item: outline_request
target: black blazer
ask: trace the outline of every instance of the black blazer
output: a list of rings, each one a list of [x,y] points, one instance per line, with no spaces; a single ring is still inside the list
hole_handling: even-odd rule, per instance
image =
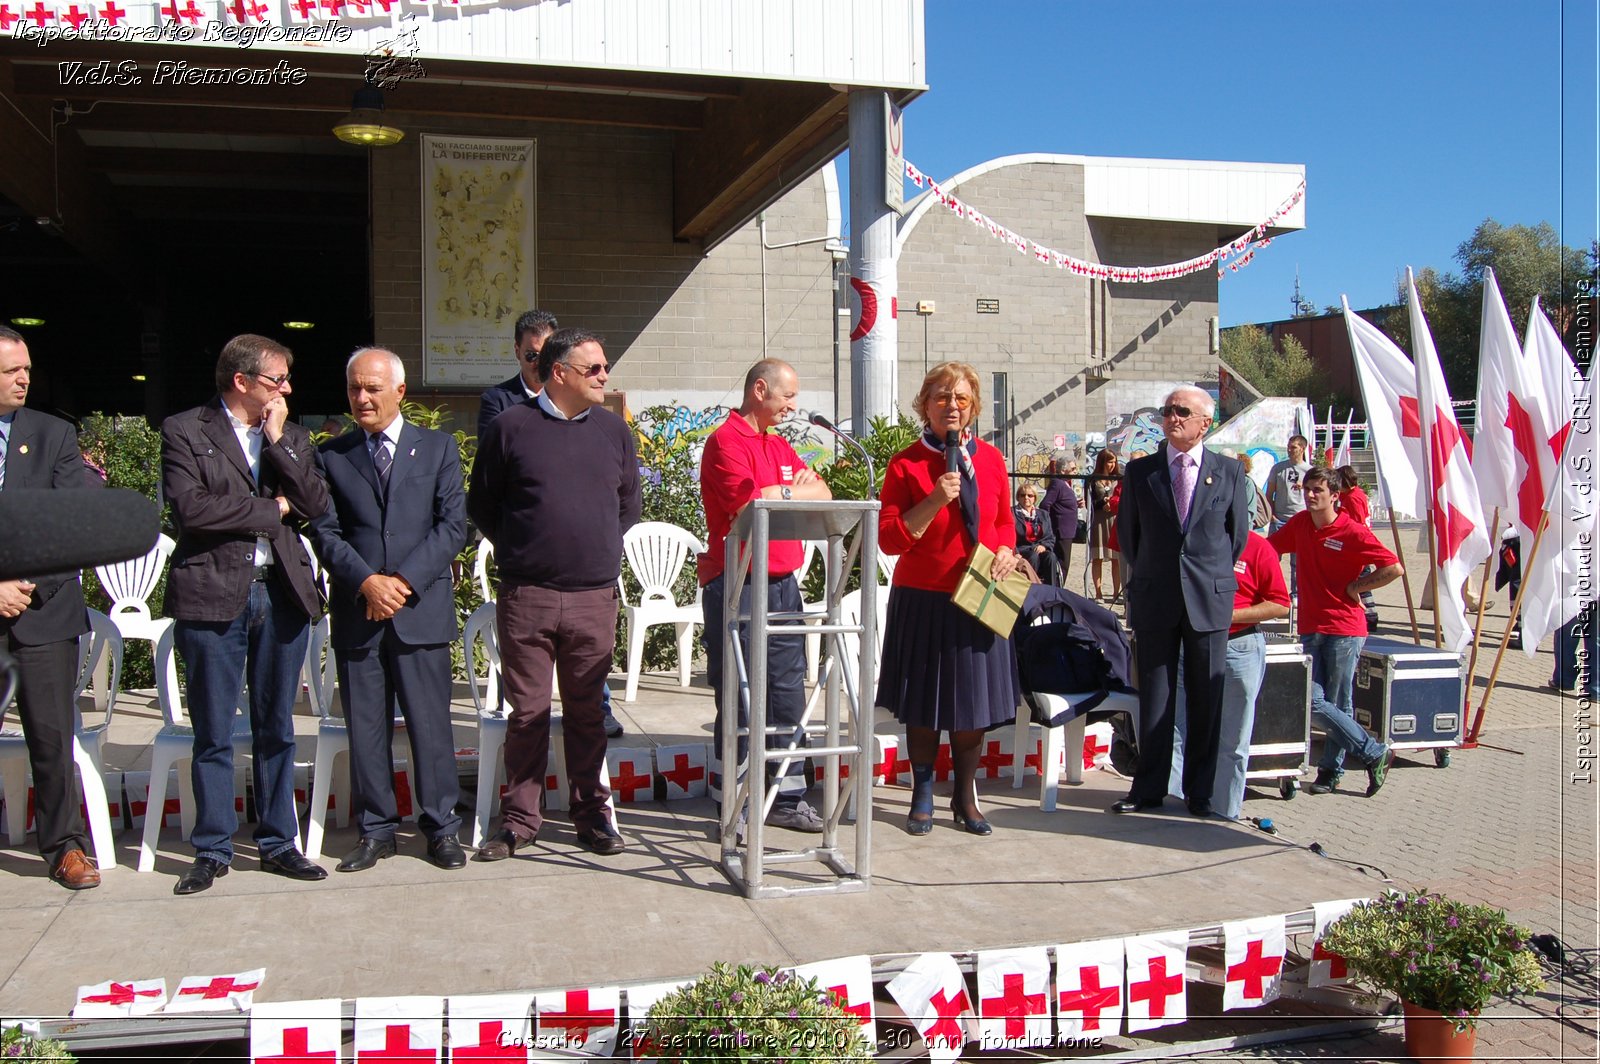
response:
[[[262,484],[251,478],[248,462],[218,396],[205,405],[168,417],[162,425],[162,471],[164,495],[171,505],[178,535],[165,596],[165,613],[182,621],[231,622],[245,608],[253,575],[256,536],[268,536],[277,569],[276,575],[308,617],[321,615],[321,600],[299,532],[304,524],[328,508],[328,490],[318,469],[307,430],[290,421],[277,443],[261,449]],[[276,496],[286,497],[292,510],[287,520],[280,518]]]
[[[16,410],[7,447],[4,489],[88,489],[101,483],[87,473],[78,448],[76,429],[65,420],[24,407]],[[37,646],[75,638],[89,630],[81,583],[77,571],[35,576],[36,588],[29,606],[16,618],[0,618],[0,638],[9,633],[20,645]]]
[[[512,378],[484,391],[480,397],[480,407],[477,425],[477,437],[481,440],[485,434],[488,425],[504,410],[529,400],[520,373]]]
[[[383,492],[366,443],[366,434],[359,427],[321,445],[316,454],[331,495],[329,508],[312,522],[313,545],[333,584],[329,602],[333,646],[344,650],[376,643],[390,622],[398,639],[411,646],[451,643],[458,632],[451,563],[466,541],[465,499],[459,451],[453,435],[404,423],[390,470],[387,495]],[[389,622],[369,621],[358,588],[373,573],[401,576],[416,592]]]
[[[1126,466],[1117,524],[1131,628],[1176,626],[1180,617],[1172,607],[1174,591],[1180,589],[1189,622],[1197,632],[1228,629],[1237,582],[1233,566],[1243,552],[1250,525],[1250,495],[1240,464],[1205,449],[1198,471],[1187,530],[1179,527],[1168,460],[1168,446],[1164,441],[1155,454],[1136,459]]]

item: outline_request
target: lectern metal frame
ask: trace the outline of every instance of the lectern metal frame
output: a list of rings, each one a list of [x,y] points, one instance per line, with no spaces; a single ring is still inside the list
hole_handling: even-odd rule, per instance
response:
[[[722,713],[719,747],[724,768],[720,817],[721,865],[725,874],[749,899],[863,891],[870,887],[871,774],[876,658],[878,502],[754,500],[736,519],[725,542]],[[767,651],[771,636],[823,635],[828,649],[819,681],[826,691],[823,725],[801,724],[807,734],[816,733],[821,744],[800,748],[798,734],[790,734],[787,746],[768,751],[764,737],[776,731],[767,722]],[[824,825],[820,844],[800,850],[765,852],[763,820],[776,794],[768,795],[766,764],[778,761],[781,773],[796,756],[824,762],[821,815]],[[824,610],[769,613],[768,549],[772,540],[813,540],[827,539]],[[768,883],[767,866],[819,861],[833,876],[823,882]],[[853,862],[839,841],[839,826],[847,804],[840,800],[841,767],[848,767],[856,824]],[[856,624],[844,624],[840,613],[850,571],[858,559],[862,574],[860,616]],[[761,742],[748,741],[750,772],[738,759],[738,741],[763,736]],[[738,636],[741,623],[749,626],[750,659],[746,662]],[[857,661],[846,661],[846,635],[858,637]],[[751,608],[741,613],[740,604],[748,581]],[[852,529],[860,529],[847,552],[843,540]],[[749,727],[741,727],[735,708],[744,708]],[[744,840],[739,839],[740,812],[746,813]],[[848,707],[848,718],[841,717],[841,702]]]

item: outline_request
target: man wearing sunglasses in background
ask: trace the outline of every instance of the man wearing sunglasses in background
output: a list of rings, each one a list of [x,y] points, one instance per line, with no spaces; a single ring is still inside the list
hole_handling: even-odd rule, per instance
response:
[[[1211,815],[1228,634],[1237,584],[1234,567],[1245,547],[1250,526],[1250,495],[1240,464],[1205,448],[1201,442],[1213,419],[1212,397],[1196,387],[1180,387],[1169,394],[1161,408],[1165,440],[1155,454],[1132,460],[1126,467],[1117,525],[1124,566],[1128,621],[1136,636],[1140,707],[1140,760],[1128,796],[1110,807],[1117,814],[1161,807],[1166,793],[1171,765],[1180,653],[1183,661],[1187,730],[1182,788],[1190,813],[1201,817]]]

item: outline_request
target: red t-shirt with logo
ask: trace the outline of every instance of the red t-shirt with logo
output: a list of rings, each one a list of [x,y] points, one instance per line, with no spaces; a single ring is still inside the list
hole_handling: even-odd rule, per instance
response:
[[[703,507],[708,526],[708,551],[697,559],[697,577],[702,587],[723,573],[725,542],[736,512],[759,496],[764,487],[794,484],[794,476],[806,466],[786,438],[772,431],[760,432],[735,410],[708,438],[701,459],[700,483]],[[770,577],[785,577],[797,571],[804,557],[804,545],[798,540],[769,541],[768,570]]]
[[[1269,601],[1288,607],[1290,600],[1287,585],[1284,579],[1279,556],[1262,534],[1251,532],[1239,561],[1233,565],[1238,586],[1233,605],[1235,611]],[[1249,624],[1235,624],[1230,627],[1230,635],[1253,625]]]
[[[1313,522],[1309,511],[1294,515],[1283,527],[1268,537],[1270,545],[1281,554],[1292,552],[1296,554],[1299,601],[1298,626],[1299,634],[1367,635],[1367,628],[1363,604],[1346,596],[1345,589],[1369,564],[1380,569],[1398,563],[1398,558],[1380,543],[1370,529],[1342,513],[1320,530]]]

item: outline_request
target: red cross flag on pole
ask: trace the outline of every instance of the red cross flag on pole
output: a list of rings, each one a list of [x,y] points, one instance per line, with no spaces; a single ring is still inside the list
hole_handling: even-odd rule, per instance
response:
[[[1492,269],[1484,272],[1472,469],[1478,484],[1482,506],[1496,508],[1513,517],[1517,495],[1517,452],[1513,426],[1518,419],[1528,424],[1526,416],[1514,420],[1511,411],[1511,374],[1521,375],[1521,350]],[[1542,400],[1533,415],[1543,422]],[[1535,507],[1542,507],[1542,497]]]
[[[656,774],[665,782],[665,795],[667,800],[704,797],[707,792],[708,753],[706,743],[660,746],[655,751]]]
[[[542,1048],[572,1050],[595,1056],[611,1056],[619,1033],[620,988],[606,987],[549,992],[536,995],[536,1010],[538,1022],[538,1043]]]
[[[949,1064],[960,1056],[964,1044],[972,1039],[970,1006],[963,976],[952,956],[945,953],[924,953],[917,958],[887,985],[888,991],[914,1025],[923,1039],[933,1064]]]
[[[250,1053],[253,1064],[339,1064],[342,1032],[342,1001],[336,999],[256,1003],[250,1014]]]
[[[116,980],[79,987],[76,1002],[71,1014],[73,1018],[92,1018],[123,1017],[153,1013],[158,1011],[168,1002],[165,979],[120,981]]]
[[[532,1010],[534,994],[453,996],[447,999],[450,1060],[455,1064],[470,1062],[497,1062],[501,1064],[527,1064],[534,1041]]]
[[[1314,903],[1314,946],[1307,981],[1309,987],[1344,985],[1348,983],[1348,969],[1343,957],[1325,949],[1322,945],[1322,939],[1329,927],[1352,908],[1359,899]]]
[[[355,1064],[436,1064],[441,1058],[444,1002],[442,997],[426,996],[356,998],[353,1043]]]
[[[819,990],[830,995],[841,1009],[857,1017],[863,1042],[870,1046],[876,1047],[877,1040],[873,999],[873,986],[870,956],[860,955],[796,966],[792,971],[796,978],[815,978]]]
[[[1466,647],[1473,636],[1460,590],[1474,569],[1487,558],[1492,549],[1475,481],[1472,474],[1466,440],[1454,416],[1445,378],[1408,268],[1408,305],[1410,316],[1421,428],[1428,460],[1429,520],[1433,535],[1434,564],[1436,568],[1436,618],[1442,630],[1443,647],[1458,652]]]
[[[1058,1038],[1063,1042],[1077,1038],[1116,1037],[1120,1032],[1125,1002],[1123,987],[1125,964],[1123,941],[1119,938],[1056,946],[1057,967],[1056,979]]]
[[[1127,996],[1127,1028],[1129,1033],[1181,1023],[1187,1019],[1186,976],[1187,930],[1125,939]]]
[[[1224,923],[1224,967],[1223,1010],[1255,1007],[1276,999],[1281,994],[1283,970],[1286,952],[1285,920],[1282,914],[1243,921]]]
[[[647,1021],[651,1008],[663,998],[689,984],[688,980],[630,987],[625,990],[627,1018],[626,1050],[633,1059],[660,1056],[659,1047],[650,1040],[647,1034]]]
[[[977,987],[980,1040],[984,1050],[1047,1046],[1051,1044],[1050,969],[1048,951],[1043,947],[985,951],[977,954]]]
[[[1389,338],[1369,322],[1350,311],[1346,299],[1340,297],[1369,427],[1369,444],[1375,454],[1384,505],[1398,515],[1415,518],[1424,513],[1422,482],[1418,475],[1423,463],[1415,375],[1409,360]]]
[[[165,1013],[232,1011],[250,1011],[254,994],[264,979],[265,969],[256,969],[230,975],[210,976],[189,976],[182,979],[165,1009]]]

